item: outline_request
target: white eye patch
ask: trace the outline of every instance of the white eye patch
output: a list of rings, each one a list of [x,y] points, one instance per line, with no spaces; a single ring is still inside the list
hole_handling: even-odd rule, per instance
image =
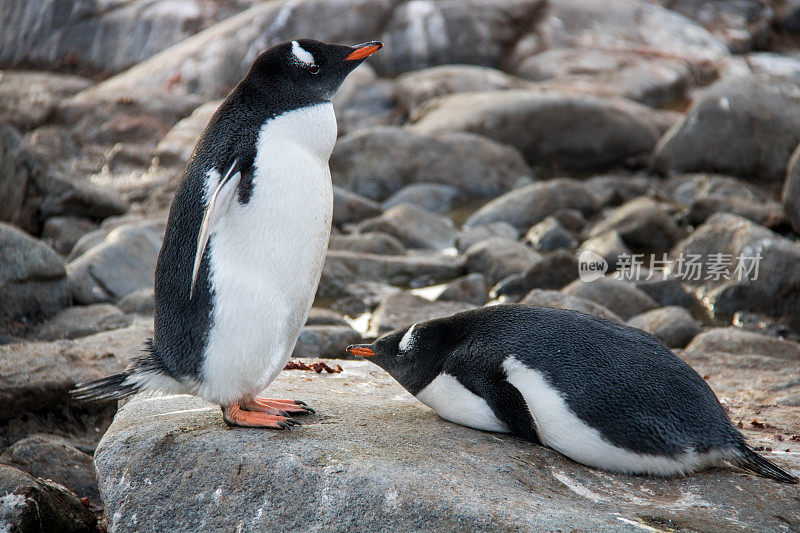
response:
[[[297,41],[292,41],[292,52],[297,61],[306,65],[311,66],[315,65],[315,61],[313,55],[309,52],[300,46]]]
[[[413,333],[416,325],[412,325],[408,330],[403,336],[399,342],[398,347],[400,351],[405,352],[409,350],[413,343]]]

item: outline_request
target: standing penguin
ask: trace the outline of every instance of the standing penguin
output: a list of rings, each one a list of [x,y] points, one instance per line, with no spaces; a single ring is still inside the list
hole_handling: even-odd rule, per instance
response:
[[[428,321],[392,332],[370,344],[349,346],[348,351],[378,364],[418,399],[450,421],[482,430],[510,433],[549,446],[579,463],[616,472],[669,476],[688,473],[727,460],[759,474],[784,482],[797,483],[797,478],[750,450],[704,379],[652,335],[630,327],[574,311],[519,305],[495,305],[461,313],[446,318]]]
[[[283,429],[299,423],[288,415],[312,411],[301,402],[261,398],[256,395],[273,381],[288,360],[314,300],[325,257],[332,217],[332,187],[328,161],[338,133],[331,99],[349,73],[365,59],[383,46],[378,41],[350,47],[309,40],[298,40],[277,45],[258,56],[248,72],[215,113],[199,139],[172,204],[155,275],[155,332],[144,353],[123,373],[77,386],[72,395],[81,400],[124,398],[144,389],[193,394],[220,405],[228,425]]]

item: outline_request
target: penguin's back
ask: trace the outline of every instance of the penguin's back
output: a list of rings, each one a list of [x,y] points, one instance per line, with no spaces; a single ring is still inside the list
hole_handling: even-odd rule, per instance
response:
[[[254,158],[255,144],[260,124],[270,115],[254,111],[243,101],[241,92],[234,91],[218,109],[200,136],[177,189],[170,209],[163,242],[157,261],[154,284],[154,336],[152,346],[153,355],[165,374],[190,387],[199,381],[210,328],[213,304],[209,265],[209,247],[205,251],[194,290],[189,298],[197,240],[206,205],[209,175],[215,172],[224,173],[226,169],[221,169],[225,162],[232,159],[240,146],[254,146],[249,158]]]

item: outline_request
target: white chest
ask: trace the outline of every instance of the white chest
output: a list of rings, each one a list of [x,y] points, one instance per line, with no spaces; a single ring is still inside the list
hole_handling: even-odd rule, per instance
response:
[[[508,427],[494,415],[493,411],[484,399],[465,388],[454,376],[442,373],[415,396],[419,400],[433,409],[443,418],[455,423],[482,430],[505,433],[510,431]]]
[[[265,386],[280,371],[291,352],[313,301],[324,261],[332,214],[332,188],[328,162],[336,137],[336,124],[331,103],[327,103],[286,113],[269,121],[261,128],[254,165],[253,191],[248,203],[242,205],[235,199],[211,235],[211,272],[214,297],[212,328],[207,348],[203,374],[208,389],[218,389],[234,400],[240,397],[243,389]]]

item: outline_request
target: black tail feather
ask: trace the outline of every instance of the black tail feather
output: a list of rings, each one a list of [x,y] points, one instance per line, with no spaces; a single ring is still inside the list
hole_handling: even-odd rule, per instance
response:
[[[136,373],[156,373],[160,372],[160,367],[155,356],[155,349],[152,339],[146,339],[142,355],[135,358],[130,366],[122,373],[113,375],[93,381],[77,384],[69,393],[75,399],[81,401],[98,401],[116,399],[123,399],[133,395],[141,390],[141,386],[133,380],[128,379]]]
[[[70,391],[70,395],[75,399],[81,401],[97,401],[126,398],[138,392],[139,388],[128,381],[130,373],[121,373],[92,381],[78,384]]]
[[[798,478],[763,457],[745,445],[743,445],[742,450],[743,454],[738,461],[738,465],[757,474],[785,483],[798,483]]]

